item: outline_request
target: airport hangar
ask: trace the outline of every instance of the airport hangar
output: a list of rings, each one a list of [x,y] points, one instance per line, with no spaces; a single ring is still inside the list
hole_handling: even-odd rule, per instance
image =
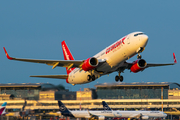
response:
[[[144,108],[154,110],[161,110],[163,106],[164,112],[173,114],[180,115],[180,85],[177,83],[164,82],[158,83],[146,82],[148,83],[109,83],[99,84],[95,85],[96,89],[84,88],[84,91],[78,91],[74,92],[63,88],[63,86],[57,86],[47,83],[32,83],[12,84],[14,83],[6,84],[0,84],[0,104],[7,101],[7,112],[20,111],[24,103],[24,99],[27,99],[27,105],[24,109],[30,109],[36,111],[43,112],[55,112],[59,111],[57,100],[61,100],[69,109],[79,109],[81,106],[81,109],[102,109],[102,101],[106,101],[112,109],[127,110],[134,109],[138,110]]]

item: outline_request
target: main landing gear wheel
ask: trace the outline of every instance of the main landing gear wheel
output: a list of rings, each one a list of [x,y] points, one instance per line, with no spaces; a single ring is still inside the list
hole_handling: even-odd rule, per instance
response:
[[[96,80],[95,79],[95,75],[92,75],[92,81]]]
[[[94,81],[95,79],[95,75],[90,76],[92,75],[88,75],[87,78],[88,81]]]
[[[120,76],[120,82],[124,81],[123,80],[123,76]]]
[[[118,82],[118,81],[122,82],[123,80],[123,76],[115,76],[115,81]]]
[[[87,78],[88,81],[91,81],[92,78],[91,75],[88,75]]]
[[[119,80],[119,76],[115,76],[115,81],[118,82]]]

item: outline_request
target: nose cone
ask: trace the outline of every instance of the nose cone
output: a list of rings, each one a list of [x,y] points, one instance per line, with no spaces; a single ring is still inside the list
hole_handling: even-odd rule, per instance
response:
[[[145,47],[147,44],[148,40],[148,36],[144,34],[145,35],[141,35],[140,38],[140,39],[139,43],[140,47]]]
[[[167,114],[165,113],[163,113],[164,118],[167,117]]]
[[[142,34],[142,42],[144,43],[145,47],[148,41],[148,36],[144,34],[143,36]]]

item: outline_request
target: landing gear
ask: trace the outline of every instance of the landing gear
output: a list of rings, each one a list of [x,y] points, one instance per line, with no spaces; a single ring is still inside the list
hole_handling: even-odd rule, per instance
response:
[[[118,82],[118,81],[122,82],[123,80],[123,76],[115,76],[115,81]]]
[[[115,76],[115,81],[118,82],[118,81],[122,82],[123,80],[123,76],[120,76],[120,72],[119,71],[119,75]]]
[[[124,81],[123,80],[123,76],[120,76],[120,82]]]
[[[88,75],[87,77],[88,81],[94,81],[95,79],[95,75]]]
[[[142,57],[138,52],[137,59],[141,59]]]
[[[119,76],[115,76],[115,81],[118,82],[119,80]]]
[[[92,81],[96,80],[95,79],[95,75],[92,75]]]
[[[91,75],[88,75],[87,78],[88,81],[91,81],[92,78]]]

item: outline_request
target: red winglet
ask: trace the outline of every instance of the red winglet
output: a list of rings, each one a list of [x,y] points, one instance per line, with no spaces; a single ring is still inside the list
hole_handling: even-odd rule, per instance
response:
[[[177,63],[176,56],[175,58],[175,53],[173,53],[174,63]]]
[[[7,58],[10,60],[14,59],[13,58],[9,56],[4,46],[3,48],[4,50]]]

